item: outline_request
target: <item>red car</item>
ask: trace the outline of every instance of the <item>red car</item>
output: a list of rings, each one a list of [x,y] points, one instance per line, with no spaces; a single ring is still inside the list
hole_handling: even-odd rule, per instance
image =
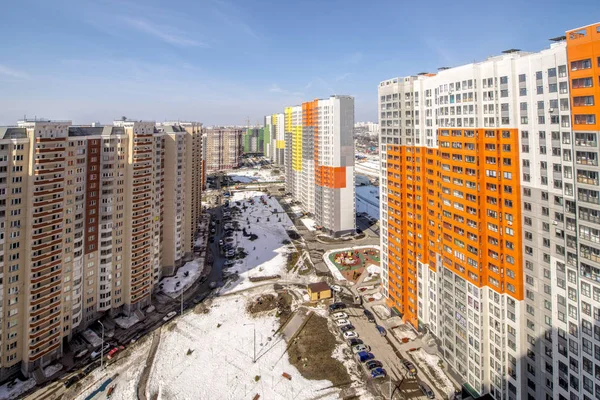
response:
[[[124,349],[124,346],[118,346],[120,347],[116,347],[110,350],[107,356],[108,359],[110,359],[118,352]]]

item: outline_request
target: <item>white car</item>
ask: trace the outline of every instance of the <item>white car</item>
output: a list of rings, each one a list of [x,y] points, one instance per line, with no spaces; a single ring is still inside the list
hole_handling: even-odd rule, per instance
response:
[[[348,315],[346,313],[342,312],[338,312],[331,315],[331,316],[334,320],[343,319],[347,319],[348,317]]]
[[[342,326],[350,324],[350,323],[347,319],[343,318],[345,319],[338,319],[336,322],[337,326],[341,327]]]
[[[175,311],[171,311],[173,312],[169,312],[164,318],[163,316],[163,321],[168,321],[174,317],[177,313]]]
[[[362,344],[359,344],[352,347],[352,350],[354,354],[364,351],[368,352],[369,350],[370,352],[370,347],[366,345]]]
[[[342,289],[339,285],[330,285],[331,290],[332,290],[339,293],[340,291],[341,293]]]
[[[354,331],[346,331],[348,332],[344,332],[343,335],[344,339],[358,338],[360,336]]]

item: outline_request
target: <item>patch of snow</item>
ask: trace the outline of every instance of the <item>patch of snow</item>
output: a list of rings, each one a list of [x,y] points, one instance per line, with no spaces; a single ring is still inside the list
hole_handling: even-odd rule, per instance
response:
[[[228,175],[230,177],[235,181],[242,183],[263,182],[272,182],[281,181],[281,177],[283,170],[279,169],[280,173],[275,175],[271,174],[274,169],[240,169],[233,172],[229,172]]]
[[[392,329],[393,334],[400,340],[406,338],[410,340],[415,340],[417,337],[417,333],[411,328],[405,325],[402,325]]]
[[[182,290],[184,291],[191,287],[196,280],[200,277],[204,267],[204,259],[200,258],[186,263],[186,264],[178,269],[176,275],[172,277],[163,278],[160,282],[162,286],[162,291],[169,296],[174,298],[180,295]],[[186,278],[185,274],[186,272],[190,272]],[[177,286],[177,282],[180,282],[179,286]]]
[[[122,316],[115,319],[115,323],[121,328],[124,329],[128,329],[134,325],[139,322],[139,318],[134,314],[132,314],[132,315],[128,317]]]
[[[90,329],[88,329],[84,331],[83,330],[82,335],[87,342],[91,344],[94,348],[99,347],[100,347],[102,343],[102,339],[93,331]]]
[[[35,379],[31,378],[25,381],[22,381],[16,378],[0,386],[0,399],[6,400],[10,400],[18,398],[22,394],[36,386]],[[16,381],[16,384],[9,389],[8,384]]]
[[[380,274],[381,272],[381,267],[377,266],[373,264],[371,264],[366,267],[367,272],[372,275],[375,274]]]
[[[450,398],[453,396],[455,390],[454,386],[443,370],[437,363],[441,360],[438,356],[429,354],[420,349],[410,353],[415,360],[419,369],[430,376],[436,388],[444,393]]]
[[[46,378],[48,378],[52,376],[63,369],[63,365],[59,364],[53,364],[43,369],[43,372]]]
[[[301,219],[302,222],[306,227],[309,231],[316,231],[316,229],[314,227],[316,223],[315,220],[307,217]]]
[[[265,282],[250,282],[249,277],[262,277],[286,274],[287,255],[289,251],[289,247],[281,242],[288,238],[287,229],[292,228],[293,224],[275,197],[268,198],[265,192],[249,191],[247,192],[235,192],[232,198],[233,202],[242,201],[241,213],[236,218],[239,222],[241,227],[245,227],[248,234],[254,234],[258,237],[252,242],[249,237],[245,237],[241,231],[234,231],[235,247],[243,247],[248,255],[229,269],[228,273],[237,273],[241,279],[235,282],[231,283],[220,289],[221,294],[234,292],[247,289]],[[249,203],[250,198],[254,200],[254,204]],[[261,198],[265,201],[266,205],[261,202]],[[247,207],[244,211],[243,206]]]
[[[383,319],[387,319],[390,318],[391,314],[390,310],[385,306],[380,304],[373,306],[373,310]]]
[[[156,394],[158,399],[215,399],[219,398],[240,399],[251,399],[257,394],[263,399],[291,399],[338,398],[339,389],[333,388],[323,392],[332,383],[325,380],[310,380],[303,378],[296,368],[290,364],[286,350],[287,345],[280,335],[274,333],[279,327],[279,322],[273,314],[254,318],[245,312],[246,295],[236,295],[228,297],[215,299],[208,314],[189,313],[177,319],[176,330],[163,334],[150,376],[147,397],[152,398]],[[288,373],[293,379],[289,380],[281,375]],[[210,384],[198,384],[198,382],[210,382]],[[257,357],[253,363],[255,349]]]

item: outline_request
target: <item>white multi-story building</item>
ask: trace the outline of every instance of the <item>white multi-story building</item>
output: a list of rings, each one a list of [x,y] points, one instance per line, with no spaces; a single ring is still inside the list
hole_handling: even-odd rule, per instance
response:
[[[499,399],[592,398],[600,379],[596,373],[595,340],[592,321],[587,321],[600,296],[592,301],[598,268],[593,243],[598,236],[598,174],[597,117],[593,80],[600,84],[600,54],[594,53],[595,43],[600,43],[600,24],[569,32],[566,37],[554,39],[550,48],[533,54],[512,49],[482,62],[440,70],[436,73],[384,80],[379,87],[381,174],[381,236],[384,290],[390,307],[416,328],[427,329],[438,339],[442,355],[472,391]]]

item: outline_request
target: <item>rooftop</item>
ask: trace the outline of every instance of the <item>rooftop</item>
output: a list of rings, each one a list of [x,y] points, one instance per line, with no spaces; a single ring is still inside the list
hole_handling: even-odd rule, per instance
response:
[[[314,292],[321,292],[323,291],[330,290],[330,289],[329,285],[325,282],[319,282],[315,283],[312,283],[308,284],[308,287],[309,291]]]

